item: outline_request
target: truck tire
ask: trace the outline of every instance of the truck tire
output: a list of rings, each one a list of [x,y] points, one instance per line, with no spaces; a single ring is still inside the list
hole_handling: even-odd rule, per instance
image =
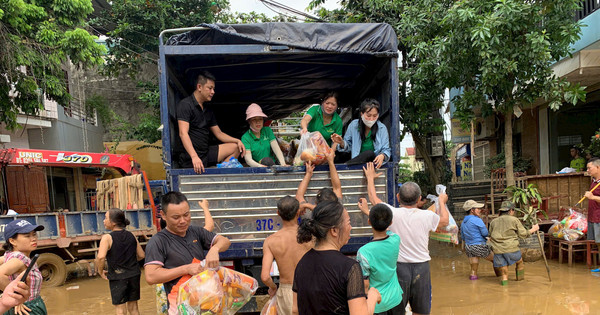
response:
[[[37,261],[37,264],[39,268],[43,278],[43,285],[47,287],[54,287],[62,285],[66,281],[67,271],[66,265],[63,259],[59,256],[55,254],[49,253],[41,253]]]

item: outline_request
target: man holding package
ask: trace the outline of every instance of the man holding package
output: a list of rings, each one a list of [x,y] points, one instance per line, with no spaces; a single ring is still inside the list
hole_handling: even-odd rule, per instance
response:
[[[414,314],[429,314],[431,310],[431,282],[429,261],[431,260],[428,247],[430,231],[433,232],[448,225],[449,221],[449,213],[446,206],[448,196],[444,193],[439,193],[440,211],[440,216],[434,212],[420,209],[417,206],[421,198],[421,190],[417,183],[407,182],[399,187],[397,197],[401,207],[396,208],[384,203],[377,196],[374,181],[380,174],[375,171],[374,162],[369,162],[364,170],[367,181],[368,196],[372,205],[383,203],[391,209],[394,218],[388,230],[399,235],[401,240],[396,270],[399,283],[403,291],[402,300],[399,310],[403,315],[408,302]]]
[[[166,227],[151,238],[146,247],[145,274],[146,281],[150,284],[164,283],[166,293],[169,295],[169,308],[176,307],[171,294],[172,289],[178,282],[183,275],[195,275],[203,271],[207,267],[216,269],[219,265],[219,253],[229,249],[230,242],[227,238],[208,231],[201,227],[191,225],[190,209],[186,196],[179,192],[169,192],[161,197],[161,216],[166,222]],[[197,263],[193,260],[200,261],[205,260],[205,264]],[[204,250],[209,250],[205,257]]]

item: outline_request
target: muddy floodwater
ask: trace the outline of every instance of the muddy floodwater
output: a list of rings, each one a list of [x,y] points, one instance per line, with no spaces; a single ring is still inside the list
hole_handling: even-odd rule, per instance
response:
[[[565,263],[559,265],[557,259],[549,260],[552,282],[549,282],[543,260],[526,264],[525,281],[515,282],[514,267],[510,269],[508,286],[502,287],[494,274],[491,263],[484,261],[480,263],[479,280],[473,281],[468,279],[470,267],[467,258],[459,249],[432,241],[430,246],[433,259],[431,263],[433,294],[432,314],[600,314],[600,275],[591,274],[580,256],[571,268]],[[114,308],[111,303],[108,282],[98,277],[94,278],[85,277],[75,280],[71,280],[61,287],[42,289],[42,296],[47,306],[49,314],[114,314]],[[145,283],[142,276],[140,308],[141,314],[156,314],[154,288]]]

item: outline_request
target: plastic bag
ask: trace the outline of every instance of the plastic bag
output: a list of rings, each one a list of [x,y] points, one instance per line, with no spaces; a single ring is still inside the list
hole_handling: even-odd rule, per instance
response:
[[[202,314],[221,314],[224,294],[222,285],[218,273],[214,270],[208,269],[190,278],[189,280],[179,287],[179,292],[177,301],[178,305],[178,310],[180,315]]]
[[[258,283],[256,279],[241,273],[225,268],[221,267],[216,270],[208,269],[192,277],[179,287],[177,302],[177,309],[180,315],[212,315],[221,314],[225,315],[234,314],[249,301],[258,288]]]
[[[157,314],[165,315],[168,314],[168,310],[167,295],[165,291],[164,284],[160,283],[162,284],[159,284],[155,285],[156,303],[157,310]]]
[[[258,288],[258,282],[254,278],[244,274],[224,267],[219,267],[218,273],[223,285],[224,296],[223,305],[223,314],[234,314],[248,302],[254,294]]]
[[[219,164],[217,164],[217,168],[243,168],[243,166],[235,157],[231,157],[228,161],[225,161]]]
[[[435,235],[430,234],[430,238],[437,240],[454,243],[455,244],[459,244],[458,237],[459,229],[457,223],[446,206],[449,218],[449,224],[445,227],[437,230]],[[435,210],[436,214],[440,215],[440,209],[439,194],[446,193],[446,186],[438,184],[436,187],[436,192],[439,196],[429,195],[426,197],[431,200],[435,203]]]
[[[276,296],[272,296],[264,306],[261,311],[260,315],[277,315],[277,301]]]
[[[564,227],[561,222],[560,222],[556,220],[552,220],[553,224],[550,228],[549,227],[548,233],[556,237],[558,237],[558,232],[560,232]]]
[[[585,233],[587,232],[587,219],[585,215],[572,209],[569,209],[570,213],[570,215],[564,219],[563,218],[563,222],[564,228],[577,230],[582,232]]]
[[[316,131],[314,132],[306,133],[301,136],[300,143],[296,155],[294,159],[294,165],[300,166],[309,161],[316,165],[324,164],[327,160],[326,156],[332,151],[323,137],[320,132]]]

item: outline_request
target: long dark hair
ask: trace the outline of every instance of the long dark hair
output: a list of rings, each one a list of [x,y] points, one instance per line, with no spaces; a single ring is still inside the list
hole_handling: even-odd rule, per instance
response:
[[[121,228],[125,228],[128,224],[129,226],[130,222],[125,216],[124,211],[121,210],[116,208],[115,208],[108,210],[109,216],[109,220],[113,223],[118,227]]]
[[[363,101],[360,106],[360,113],[363,114],[369,111],[374,108],[377,110],[378,114],[380,113],[380,105],[377,100],[368,98]],[[359,119],[359,132],[362,142],[364,142],[366,137],[364,131],[367,127],[363,122],[361,116]],[[370,136],[373,141],[375,141],[377,132],[378,130],[378,126],[377,121],[371,128],[371,134]]]
[[[298,243],[305,243],[311,241],[314,235],[318,243],[326,238],[329,230],[335,227],[339,227],[342,223],[342,218],[344,207],[339,202],[333,201],[323,201],[325,202],[318,203],[314,209],[312,214],[312,218],[303,219],[298,229],[297,239]]]

